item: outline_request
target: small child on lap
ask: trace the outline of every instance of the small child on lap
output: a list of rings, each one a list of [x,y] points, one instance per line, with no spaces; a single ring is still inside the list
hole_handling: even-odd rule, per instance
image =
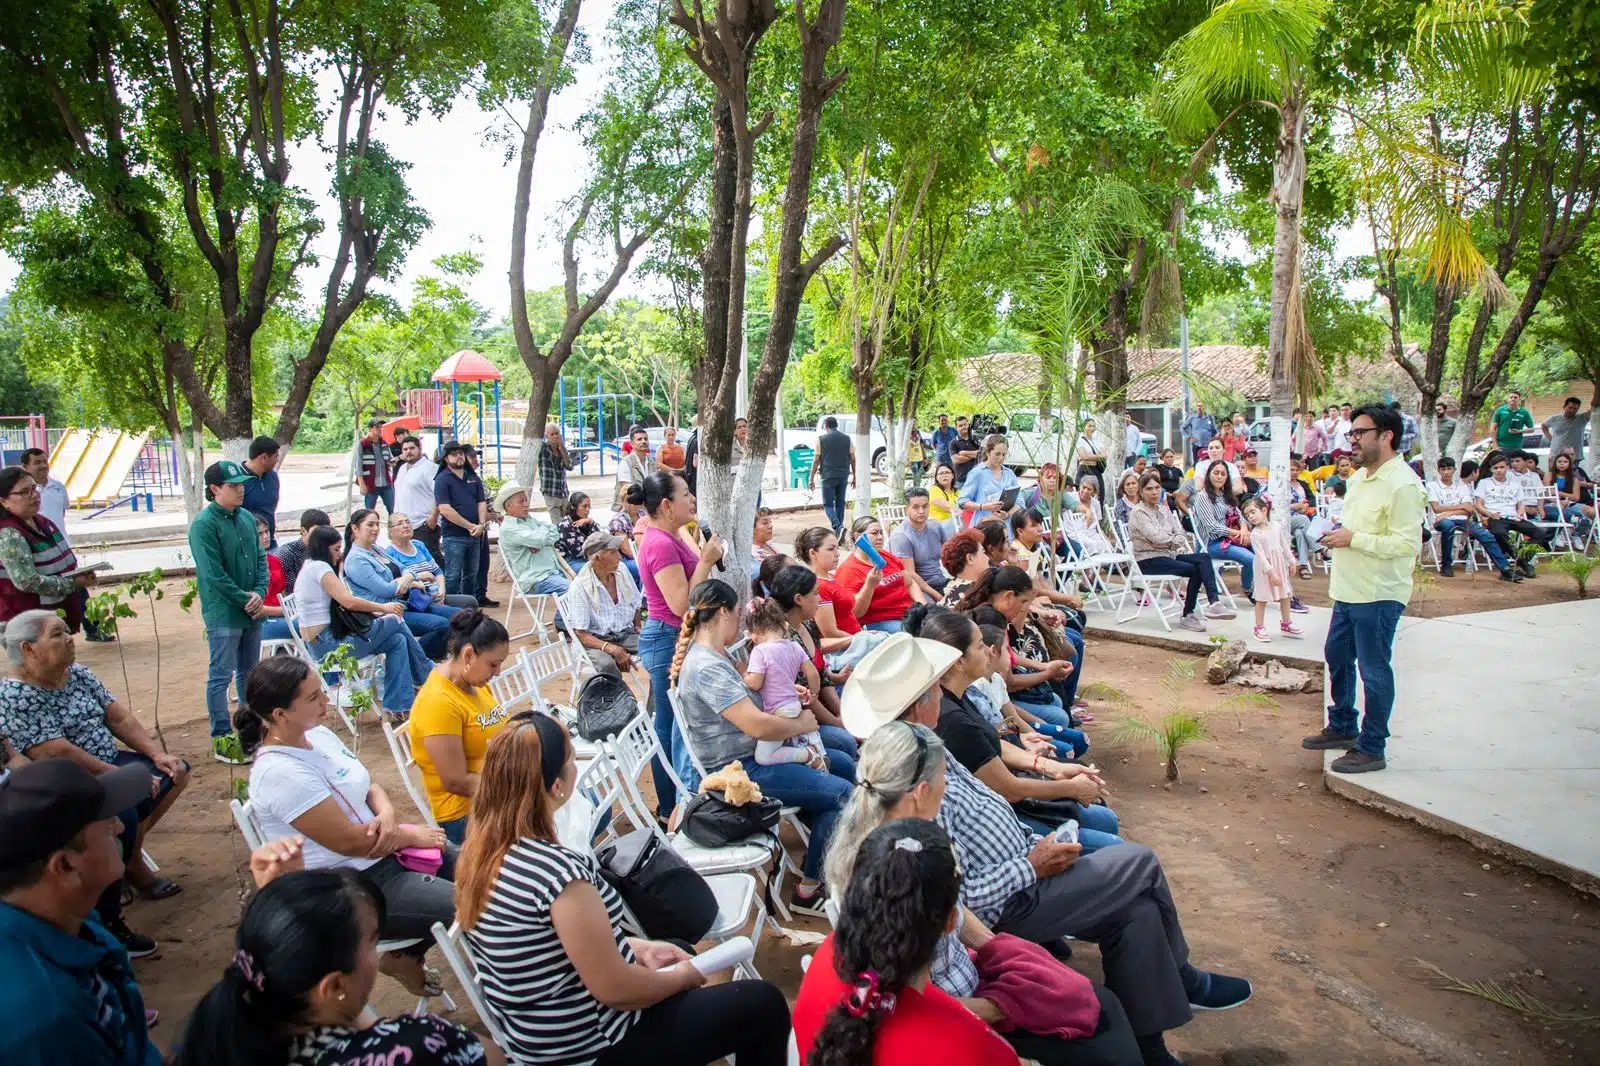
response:
[[[805,649],[789,638],[789,625],[780,608],[769,601],[752,612],[746,623],[751,649],[744,677],[747,687],[760,695],[765,713],[791,719],[800,716],[802,707],[820,687],[821,681]],[[779,741],[757,740],[755,758],[758,765],[777,765],[789,763],[805,763],[821,769],[826,767],[826,755],[820,732],[814,730]],[[796,684],[803,676],[805,685]]]

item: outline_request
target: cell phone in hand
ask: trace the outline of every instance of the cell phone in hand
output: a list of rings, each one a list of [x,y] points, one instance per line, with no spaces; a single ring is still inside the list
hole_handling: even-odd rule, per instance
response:
[[[862,534],[855,542],[855,546],[867,557],[874,567],[880,570],[885,569],[886,561],[880,552],[871,544],[866,535]]]
[[[1079,824],[1077,820],[1069,819],[1056,829],[1052,836],[1052,840],[1056,843],[1078,844]]]

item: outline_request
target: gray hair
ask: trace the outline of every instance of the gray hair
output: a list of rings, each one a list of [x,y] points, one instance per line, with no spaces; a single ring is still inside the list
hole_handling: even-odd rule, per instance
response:
[[[7,654],[13,666],[19,667],[25,665],[23,645],[38,643],[43,636],[47,622],[59,617],[53,610],[35,609],[17,614],[4,625],[4,641]]]
[[[920,784],[938,779],[945,771],[947,750],[937,735],[926,726],[898,719],[879,728],[862,744],[858,756],[855,786],[836,826],[824,865],[824,879],[831,895],[841,899],[850,879],[861,846],[866,837],[887,820],[889,811]],[[926,750],[919,775],[917,771],[919,736]]]

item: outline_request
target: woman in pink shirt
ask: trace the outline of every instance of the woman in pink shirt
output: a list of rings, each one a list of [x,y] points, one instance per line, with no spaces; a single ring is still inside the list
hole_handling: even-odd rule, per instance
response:
[[[691,588],[710,577],[724,550],[719,536],[709,537],[698,554],[678,535],[684,526],[696,518],[696,501],[682,476],[660,470],[643,479],[644,507],[650,521],[635,553],[647,606],[647,618],[639,637],[639,656],[650,677],[655,731],[665,754],[679,770],[680,778],[688,779],[696,776],[673,716],[668,694],[669,674]],[[669,818],[678,798],[671,776],[658,761],[652,764],[658,811],[663,819]]]

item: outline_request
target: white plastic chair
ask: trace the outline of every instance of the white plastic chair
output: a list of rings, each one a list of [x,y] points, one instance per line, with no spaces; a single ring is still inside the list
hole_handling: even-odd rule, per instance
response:
[[[1165,631],[1171,632],[1169,614],[1181,615],[1183,600],[1179,588],[1180,583],[1186,583],[1188,579],[1177,575],[1144,573],[1130,551],[1120,597],[1117,602],[1116,624],[1122,625],[1135,620],[1147,605],[1152,606]],[[1123,523],[1115,523],[1115,532],[1120,542],[1127,543],[1127,532]],[[1164,606],[1162,602],[1163,593],[1170,596],[1170,602]],[[1133,604],[1133,611],[1127,614],[1126,607],[1131,600]]]
[[[597,745],[578,736],[576,732],[576,712],[573,706],[554,702],[545,696],[541,688],[542,682],[567,674],[570,678],[576,670],[569,643],[564,636],[558,636],[554,642],[535,649],[527,647],[488,684],[498,706],[511,714],[530,709],[541,711],[563,722],[571,734],[575,758],[582,767],[600,750]],[[572,686],[575,695],[576,682]]]
[[[471,1004],[494,1043],[504,1051],[509,1047],[504,1031],[489,1011],[483,993],[477,965],[471,954],[459,922],[452,923],[448,929],[439,921],[432,926],[433,938],[447,964],[466,993]]]
[[[417,765],[413,753],[409,722],[395,726],[386,721],[381,726],[403,784],[414,805],[428,825],[437,827],[438,823],[433,815],[430,802],[414,771]]]
[[[622,674],[622,678],[642,705],[646,702],[648,694],[648,676],[643,669],[641,662],[635,654],[633,669]],[[574,645],[575,656],[578,661],[578,671],[580,678],[586,679],[590,675],[596,672],[586,650],[578,640],[576,632],[569,627],[567,636]],[[555,598],[556,610],[559,617],[565,620],[573,616],[570,610],[570,602],[573,592],[569,592]]]
[[[1529,520],[1537,527],[1553,531],[1552,548],[1558,540],[1567,552],[1574,553],[1579,550],[1572,528],[1566,519],[1565,508],[1559,494],[1558,486],[1544,485],[1525,502],[1537,517]],[[1544,518],[1547,507],[1554,510],[1556,516],[1554,520]]]
[[[242,803],[237,799],[232,799],[229,804],[235,822],[249,850],[253,852],[268,843],[264,832],[249,803]],[[375,950],[380,954],[411,947],[423,941],[422,937],[408,939],[380,940]],[[428,1013],[429,998],[424,996],[419,998],[413,1013],[420,1016]],[[454,1011],[457,1007],[447,991],[441,991],[440,996],[448,1011]]]
[[[620,836],[619,825],[625,822],[636,829],[646,829],[666,844],[666,837],[655,820],[647,815],[640,818],[630,803],[631,791],[619,768],[609,757],[601,752],[579,776],[574,791],[591,799],[594,804],[590,835],[597,847]],[[749,927],[752,942],[758,945],[767,914],[760,898],[756,879],[747,872],[711,874],[704,878],[717,901],[718,914],[705,938],[717,942],[741,935]],[[742,963],[737,970],[750,977],[760,979],[752,963]],[[624,904],[625,915],[635,931],[642,935],[642,927]]]
[[[291,642],[297,654],[312,665],[339,718],[353,737],[359,737],[359,728],[354,716],[345,710],[345,700],[352,685],[365,683],[371,686],[375,703],[381,707],[381,684],[383,657],[372,654],[357,660],[357,677],[342,677],[337,685],[328,685],[324,673],[342,673],[337,670],[323,670],[318,656],[314,654],[301,631],[296,599],[291,593],[280,596],[284,619],[289,629]]]
[[[548,594],[522,592],[513,575],[510,582],[511,591],[508,601],[504,623],[513,642],[536,634],[541,645],[550,642],[550,632],[544,620],[544,613],[547,608],[554,612],[555,598]],[[519,602],[529,614],[531,625],[526,629],[516,630],[513,625],[513,617]],[[496,543],[502,562],[510,576],[516,572],[511,569],[503,542],[497,539]]]

